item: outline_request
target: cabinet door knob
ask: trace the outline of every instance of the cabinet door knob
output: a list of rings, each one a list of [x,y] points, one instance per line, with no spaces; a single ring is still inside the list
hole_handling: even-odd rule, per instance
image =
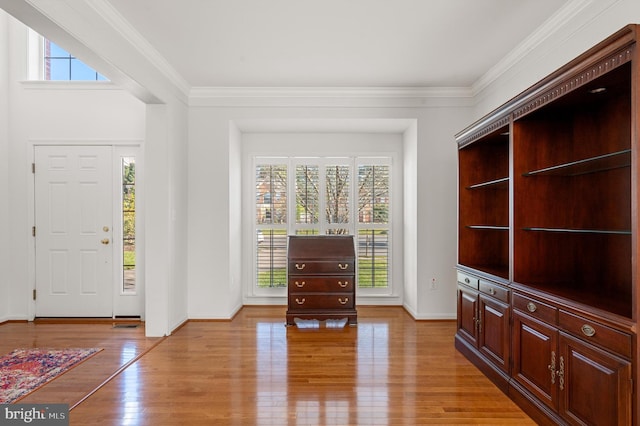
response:
[[[584,324],[581,328],[581,330],[585,336],[590,337],[594,336],[596,334],[596,330],[591,326],[587,324]]]
[[[301,305],[305,303],[306,299],[305,298],[301,298],[303,299],[301,300],[297,298],[295,300],[298,305]]]
[[[347,296],[344,300],[342,298],[338,298],[339,303],[343,305],[345,305],[349,300]]]
[[[527,306],[528,311],[532,313],[536,311],[537,310],[537,306],[533,303],[528,301]]]
[[[300,288],[304,287],[306,283],[305,281],[300,282],[296,281],[295,280],[295,285]]]
[[[349,264],[343,264],[339,263],[338,266],[341,270],[346,270],[348,268]]]
[[[296,263],[295,266],[296,269],[298,270],[302,270],[304,269],[306,265],[304,263],[300,264]]]
[[[339,286],[343,288],[347,286],[348,285],[348,281],[338,281]]]
[[[489,288],[489,292],[491,295],[495,295],[496,293],[495,289],[493,288]]]

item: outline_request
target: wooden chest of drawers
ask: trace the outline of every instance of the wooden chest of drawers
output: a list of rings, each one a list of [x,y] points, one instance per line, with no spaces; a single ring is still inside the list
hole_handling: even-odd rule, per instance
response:
[[[286,325],[295,325],[294,319],[315,319],[319,320],[347,318],[349,325],[355,325],[357,321],[357,314],[355,306],[356,270],[355,252],[353,236],[289,236],[288,247],[288,309],[286,315]]]

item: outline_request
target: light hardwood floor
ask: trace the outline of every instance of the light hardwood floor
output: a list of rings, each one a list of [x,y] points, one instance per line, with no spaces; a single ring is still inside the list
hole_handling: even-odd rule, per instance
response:
[[[165,339],[145,339],[143,329],[115,329],[109,324],[7,324],[0,326],[0,352],[5,353],[18,347],[51,347],[96,346],[105,348],[102,352],[19,402],[70,403],[72,425],[431,425],[440,424],[531,425],[535,424],[454,348],[455,323],[451,321],[415,321],[400,307],[358,307],[358,326],[342,328],[300,328],[284,326],[285,307],[244,307],[232,321],[208,322],[190,322]]]

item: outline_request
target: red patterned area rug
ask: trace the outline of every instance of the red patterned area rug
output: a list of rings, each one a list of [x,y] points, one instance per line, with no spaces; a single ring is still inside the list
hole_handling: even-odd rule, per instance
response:
[[[78,349],[37,349],[18,349],[0,358],[0,404],[7,404],[12,403],[32,392],[41,386],[54,379],[101,350],[100,348]]]

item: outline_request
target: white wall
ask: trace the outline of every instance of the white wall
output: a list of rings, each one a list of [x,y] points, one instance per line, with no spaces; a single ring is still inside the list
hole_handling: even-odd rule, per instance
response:
[[[308,120],[339,123],[351,119],[376,120],[397,119],[417,122],[417,143],[406,152],[417,154],[417,184],[412,190],[417,193],[416,211],[417,223],[407,228],[417,247],[417,254],[410,262],[410,266],[419,270],[411,275],[417,282],[405,284],[411,286],[415,295],[411,311],[417,318],[455,318],[456,208],[456,147],[452,136],[469,121],[469,110],[463,106],[447,106],[444,101],[442,106],[419,108],[386,108],[240,107],[234,108],[195,106],[190,107],[189,124],[189,318],[229,318],[236,311],[243,286],[238,269],[230,265],[245,264],[238,260],[239,250],[224,236],[228,232],[236,238],[238,231],[237,220],[242,217],[242,206],[229,191],[241,187],[238,171],[239,160],[233,160],[241,150],[237,145],[243,139],[237,135],[237,123],[260,121],[264,127],[271,121],[280,125]],[[430,290],[432,278],[436,278],[437,288]]]
[[[235,186],[229,179],[233,175],[230,167],[231,163],[230,136],[230,120],[201,108],[190,108],[189,114],[188,185],[188,277],[188,314],[190,318],[230,318],[238,307],[238,300],[241,294],[238,268],[231,265],[240,265],[239,261],[231,258],[230,236],[239,234],[238,224],[232,216],[232,210],[238,206],[231,206],[230,190]],[[232,252],[237,253],[238,249],[234,247]]]
[[[9,219],[10,204],[7,202],[9,189],[9,158],[8,154],[9,134],[8,108],[9,102],[8,57],[9,59],[8,16],[0,10],[0,200],[4,200],[0,204],[0,322],[8,319],[9,305],[8,289],[9,285],[9,255],[10,247],[8,243],[10,226]]]
[[[228,284],[230,299],[229,309],[231,316],[240,309],[243,303],[242,296],[242,278],[243,272],[246,268],[242,258],[243,248],[243,229],[242,216],[236,213],[242,210],[242,132],[234,122],[229,122],[229,229],[228,236],[230,259],[230,278]]]
[[[171,302],[169,312],[169,332],[173,330],[188,319],[188,300],[187,296],[189,279],[187,266],[188,258],[188,244],[187,240],[188,230],[188,144],[188,108],[180,101],[174,100],[168,103],[171,119],[169,133],[171,143],[170,148],[171,191],[170,195],[172,212],[170,229],[172,241],[171,246],[173,250],[172,259],[173,270],[171,276],[171,284],[169,295]]]
[[[33,274],[33,238],[30,233],[33,222],[33,177],[30,168],[33,157],[33,145],[40,143],[121,143],[140,142],[144,140],[145,109],[143,104],[128,93],[112,85],[105,85],[77,84],[29,82],[23,81],[26,75],[26,27],[13,19],[9,19],[10,28],[9,89],[9,134],[8,155],[1,158],[7,158],[8,168],[0,169],[9,176],[7,203],[11,207],[8,213],[9,235],[6,240],[11,249],[6,258],[11,266],[8,276],[9,288],[7,300],[9,304],[8,317],[12,319],[29,319],[34,313],[31,291],[34,287]]]
[[[418,289],[416,284],[419,276],[418,243],[418,229],[419,225],[417,204],[418,200],[418,143],[417,122],[413,121],[403,134],[403,191],[404,195],[403,218],[403,271],[404,275],[403,292],[403,302],[406,310],[416,317],[418,310]]]
[[[170,334],[174,329],[187,320],[187,285],[188,281],[187,260],[187,162],[187,120],[186,106],[176,101],[165,104],[146,105],[146,136],[144,152],[145,170],[145,238],[143,242],[145,254],[145,312],[147,336],[161,336]]]
[[[584,7],[576,11],[574,15],[567,17],[557,25],[553,34],[524,55],[522,59],[477,95],[477,105],[474,120],[483,116],[523,91],[554,71],[628,24],[640,23],[640,0],[592,0],[584,2]]]

